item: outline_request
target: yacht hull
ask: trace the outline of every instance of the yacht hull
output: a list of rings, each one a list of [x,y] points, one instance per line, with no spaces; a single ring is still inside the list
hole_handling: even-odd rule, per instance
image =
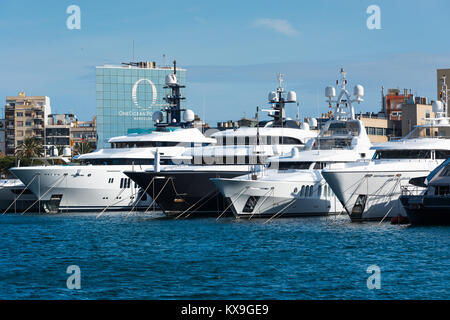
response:
[[[146,172],[134,172],[126,171],[125,174],[138,184],[144,191],[147,187],[147,192],[150,197],[154,197],[156,203],[161,210],[169,217],[190,217],[219,216],[226,208],[226,201],[210,179],[213,178],[232,178],[243,174],[246,172],[238,171],[219,172],[217,171],[188,171]],[[225,214],[231,214],[230,208]]]
[[[326,193],[322,185],[322,178],[317,181],[313,180],[280,181],[240,179],[212,179],[216,186],[224,196],[231,207],[234,214],[237,218],[244,218],[248,217],[257,218],[263,218],[275,216],[296,217],[323,216],[333,214],[340,214],[343,209],[341,205],[334,195]],[[311,190],[306,195],[305,186],[311,187]]]
[[[133,183],[123,174],[123,170],[130,169],[132,166],[49,166],[45,167],[32,167],[14,168],[10,171],[21,180],[33,193],[40,201],[45,209],[50,212],[92,211],[96,212],[104,210],[107,211],[122,211],[134,209],[139,210],[147,208],[151,201],[148,196],[143,197],[138,201],[142,192],[137,185]]]
[[[405,193],[416,195],[421,194],[426,188],[414,186],[409,181],[414,178],[426,177],[441,161],[423,161],[400,163],[396,164],[397,171],[393,171],[392,163],[389,169],[386,164],[377,166],[377,165],[360,166],[349,169],[335,170],[325,170],[321,173],[332,189],[350,217],[352,221],[356,222],[363,221],[388,221],[393,217],[407,215],[399,199],[400,196]]]

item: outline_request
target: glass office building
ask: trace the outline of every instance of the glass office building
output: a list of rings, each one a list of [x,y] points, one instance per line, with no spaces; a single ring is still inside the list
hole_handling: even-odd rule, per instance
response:
[[[152,119],[153,112],[163,109],[167,104],[163,98],[169,93],[169,89],[164,89],[165,83],[165,78],[167,74],[173,73],[173,67],[156,67],[155,62],[140,62],[119,66],[106,65],[96,67],[96,109],[97,121],[98,149],[103,148],[109,148],[110,144],[107,142],[109,138],[136,132],[149,132],[154,126]],[[177,68],[176,74],[179,84],[186,84],[186,70]],[[181,89],[182,96],[185,96],[185,89]],[[182,101],[182,108],[186,107],[185,106]]]

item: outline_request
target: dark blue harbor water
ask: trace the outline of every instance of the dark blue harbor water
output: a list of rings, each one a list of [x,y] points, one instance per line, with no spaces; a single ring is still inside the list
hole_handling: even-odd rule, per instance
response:
[[[393,299],[450,299],[450,258],[449,253],[450,231],[448,227],[411,227],[372,223],[352,224],[345,218],[280,219],[264,225],[262,221],[238,221],[227,218],[217,222],[213,219],[181,220],[160,220],[138,214],[127,218],[125,214],[104,215],[97,220],[95,215],[80,214],[48,216],[28,215],[0,215],[0,299]],[[68,289],[66,283],[68,276],[66,270],[69,265],[78,265],[81,271],[81,290]],[[371,265],[377,265],[381,270],[381,289],[368,290],[366,282],[369,275],[365,270]]]

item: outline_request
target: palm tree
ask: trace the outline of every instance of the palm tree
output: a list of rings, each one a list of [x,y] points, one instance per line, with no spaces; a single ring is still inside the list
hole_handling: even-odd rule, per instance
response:
[[[27,137],[22,141],[24,142],[20,145],[16,147],[15,152],[16,156],[20,159],[26,158],[30,159],[30,158],[42,156],[43,152],[43,147],[41,141],[40,141],[34,137]]]
[[[93,148],[90,142],[82,141],[83,142],[79,142],[75,143],[74,150],[74,152],[78,155],[89,153],[93,151]]]

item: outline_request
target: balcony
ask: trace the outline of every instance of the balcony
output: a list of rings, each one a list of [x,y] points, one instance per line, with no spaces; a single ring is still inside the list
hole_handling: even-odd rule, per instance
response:
[[[34,124],[33,127],[33,129],[43,129],[43,128],[42,124]]]

